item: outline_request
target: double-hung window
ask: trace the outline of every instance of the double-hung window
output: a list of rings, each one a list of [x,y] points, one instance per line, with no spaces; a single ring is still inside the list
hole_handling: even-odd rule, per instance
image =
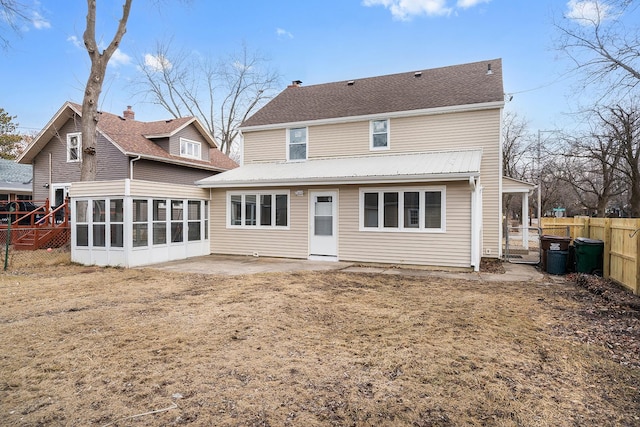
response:
[[[180,156],[185,157],[197,159],[201,159],[201,144],[198,142],[190,140],[184,138],[180,138]]]
[[[82,137],[81,133],[68,133],[67,136],[67,162],[77,162],[81,161]]]
[[[229,192],[227,196],[228,215],[227,224],[230,227],[255,228],[279,228],[288,227],[289,197],[289,192],[281,192],[269,193],[265,192],[247,193],[233,193]]]
[[[370,150],[386,150],[390,148],[389,139],[389,120],[385,119],[383,120],[372,120],[370,123]]]
[[[385,189],[360,189],[360,229],[364,231],[406,231],[441,232],[445,231],[445,187],[424,187],[422,188],[400,189],[391,188]]]
[[[306,127],[299,128],[291,128],[287,130],[287,160],[292,161],[301,161],[307,159],[307,136],[308,132]]]

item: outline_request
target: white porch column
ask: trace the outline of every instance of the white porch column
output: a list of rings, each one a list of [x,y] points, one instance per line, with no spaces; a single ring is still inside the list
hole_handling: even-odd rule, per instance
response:
[[[522,240],[523,238],[522,244],[524,249],[529,249],[529,241],[528,237],[529,233],[528,231],[529,223],[529,211],[528,196],[528,192],[524,192],[526,193],[522,193],[522,211],[521,215],[522,229]]]

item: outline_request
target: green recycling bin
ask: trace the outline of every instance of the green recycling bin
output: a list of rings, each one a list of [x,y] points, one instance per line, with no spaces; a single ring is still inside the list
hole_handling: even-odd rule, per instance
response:
[[[604,242],[601,240],[585,238],[574,238],[574,243],[576,262],[576,272],[582,273],[602,275],[603,265]]]

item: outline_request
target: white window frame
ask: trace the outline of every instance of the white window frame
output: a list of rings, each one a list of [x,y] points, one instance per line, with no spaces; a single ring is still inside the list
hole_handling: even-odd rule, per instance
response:
[[[446,233],[446,186],[422,186],[420,187],[384,187],[368,188],[364,187],[359,189],[359,230],[365,232],[402,232],[417,233]],[[441,192],[441,222],[439,228],[425,228],[425,192]],[[404,192],[419,192],[419,227],[404,227]],[[384,193],[398,193],[398,227],[384,227]],[[364,203],[365,193],[378,193],[378,227],[365,227],[365,208]]]
[[[201,160],[202,158],[202,146],[200,142],[192,140],[185,138],[180,138],[180,156],[183,157]],[[191,153],[188,151],[197,151],[197,153]],[[193,150],[188,150],[190,146]]]
[[[67,144],[66,146],[67,150],[67,162],[80,162],[82,158],[82,132],[75,132],[73,133],[67,133]],[[77,137],[77,154],[75,159],[71,159],[71,141],[73,137]]]
[[[226,228],[233,229],[249,229],[247,230],[260,229],[286,230],[290,229],[291,213],[291,199],[289,190],[283,190],[281,191],[248,191],[244,192],[230,191],[226,192]],[[287,197],[287,211],[286,226],[276,225],[276,196],[281,196],[283,195]],[[271,195],[271,225],[261,225],[260,195]],[[246,213],[246,196],[256,196],[255,225],[245,225]],[[232,196],[241,196],[241,212],[240,225],[235,225],[231,223],[232,218],[231,209],[231,200]]]
[[[370,121],[370,151],[389,150],[390,148],[390,119],[375,119]],[[385,133],[387,137],[387,142],[385,146],[375,147],[374,144],[374,134],[382,134],[381,132],[375,133],[374,130],[374,123],[382,121],[386,122],[386,131]]]
[[[307,160],[309,156],[309,131],[308,127],[290,127],[292,128],[287,128],[286,133],[286,158],[288,162],[302,162]],[[295,130],[300,129],[305,129],[305,157],[301,159],[290,159],[290,149],[292,144],[291,141],[291,133]],[[302,143],[295,143],[295,145],[302,145]]]

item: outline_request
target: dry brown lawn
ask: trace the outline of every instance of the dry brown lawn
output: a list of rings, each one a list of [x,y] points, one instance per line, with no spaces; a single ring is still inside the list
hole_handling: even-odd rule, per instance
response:
[[[339,272],[313,272],[229,277],[167,273],[151,269],[135,270],[88,267],[64,264],[0,273],[0,424],[15,426],[163,426],[182,425],[215,426],[467,426],[640,426],[640,368],[615,361],[608,346],[579,339],[592,328],[595,317],[586,315],[588,300],[578,297],[585,291],[570,284],[546,283],[484,283],[428,277],[422,278]]]

